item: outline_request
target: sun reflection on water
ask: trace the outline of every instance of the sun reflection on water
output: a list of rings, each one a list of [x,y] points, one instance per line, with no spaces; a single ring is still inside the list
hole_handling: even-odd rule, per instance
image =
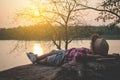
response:
[[[38,54],[36,55],[41,56],[43,53],[42,49],[40,45],[41,44],[34,44],[33,49],[34,54]]]

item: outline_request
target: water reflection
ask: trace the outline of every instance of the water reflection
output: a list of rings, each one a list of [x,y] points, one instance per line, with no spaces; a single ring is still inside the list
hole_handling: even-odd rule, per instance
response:
[[[43,54],[42,48],[41,48],[40,44],[36,44],[38,43],[34,44],[33,49],[34,54],[37,54],[39,56]]]

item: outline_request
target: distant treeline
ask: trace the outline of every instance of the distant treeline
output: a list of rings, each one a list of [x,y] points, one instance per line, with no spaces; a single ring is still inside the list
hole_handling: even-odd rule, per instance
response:
[[[0,31],[0,39],[3,40],[50,40],[52,36],[53,37],[55,35],[59,36],[63,36],[64,38],[64,31],[63,27],[57,26],[52,27],[45,25],[35,25],[33,26],[22,27],[12,28],[7,28],[9,29],[1,28]],[[70,29],[70,30],[68,34],[74,39],[80,39],[84,38],[85,39],[89,39],[89,36],[92,34],[97,33],[108,39],[120,39],[120,27],[116,26],[109,27],[103,26],[73,26],[69,27]]]

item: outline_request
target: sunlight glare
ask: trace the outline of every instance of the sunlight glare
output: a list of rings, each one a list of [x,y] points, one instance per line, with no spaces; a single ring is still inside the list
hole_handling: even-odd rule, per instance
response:
[[[40,44],[34,44],[33,50],[35,55],[36,54],[39,56],[43,54],[42,47],[41,49]]]
[[[36,16],[40,16],[40,15],[39,11],[35,11],[34,14]]]

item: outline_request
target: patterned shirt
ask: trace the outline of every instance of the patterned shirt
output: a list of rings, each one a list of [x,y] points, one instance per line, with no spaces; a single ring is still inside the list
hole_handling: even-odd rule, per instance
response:
[[[62,63],[67,63],[71,61],[76,61],[76,57],[79,56],[83,57],[81,56],[87,56],[87,54],[91,51],[87,48],[82,47],[80,48],[72,48],[66,51],[65,57],[64,58],[64,62]]]

